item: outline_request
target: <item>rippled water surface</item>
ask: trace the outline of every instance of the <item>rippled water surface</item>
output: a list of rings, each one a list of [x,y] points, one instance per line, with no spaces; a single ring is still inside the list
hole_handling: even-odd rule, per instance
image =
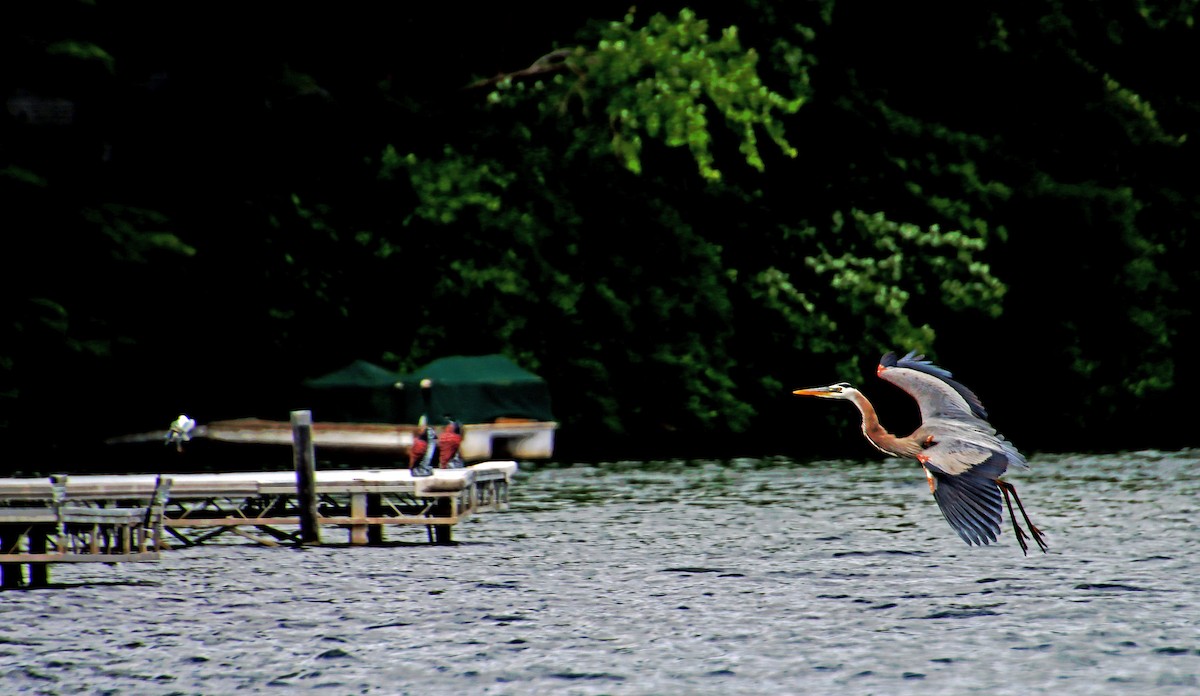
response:
[[[527,466],[515,482],[511,510],[478,516],[456,529],[457,547],[398,544],[384,547],[264,548],[238,542],[167,552],[159,564],[55,566],[49,590],[0,592],[0,693],[216,694],[318,690],[332,694],[1033,694],[1200,694],[1200,451],[1102,456],[1041,456],[1031,471],[1012,476],[1034,521],[1047,533],[1051,553],[1022,556],[1009,528],[992,547],[966,547],[942,519],[915,464],[897,461],[797,463],[781,461],[615,463],[597,467]],[[419,541],[423,530],[390,533],[395,540]],[[336,530],[324,530],[327,541],[345,540]]]

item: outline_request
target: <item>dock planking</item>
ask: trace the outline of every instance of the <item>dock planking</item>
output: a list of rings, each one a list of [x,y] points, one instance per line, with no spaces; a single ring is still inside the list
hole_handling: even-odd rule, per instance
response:
[[[66,491],[67,476],[57,475],[48,479],[49,497],[23,499],[0,508],[0,587],[11,588],[25,585],[25,567],[28,567],[29,586],[44,587],[49,583],[48,565],[52,563],[100,562],[105,563],[155,561],[163,544],[163,509],[169,494],[171,481],[169,477],[156,477],[144,505],[133,507],[95,507],[69,500]],[[41,503],[21,506],[20,502]]]
[[[461,469],[436,469],[431,477],[413,477],[407,469],[327,470],[315,471],[315,491],[318,501],[318,525],[350,528],[350,544],[364,544],[381,540],[380,530],[370,528],[391,525],[419,525],[448,528],[475,513],[507,509],[509,485],[518,468],[516,461],[486,461]],[[164,512],[163,525],[176,540],[188,546],[208,541],[218,534],[241,527],[272,528],[276,540],[295,538],[295,534],[273,528],[301,524],[295,471],[180,474],[171,476],[170,498]],[[148,501],[154,493],[156,476],[135,474],[127,475],[72,475],[66,483],[66,496],[75,503],[89,503],[98,508]],[[48,479],[0,478],[0,509],[10,509],[52,499],[52,485]],[[431,529],[431,536],[449,542],[448,530]]]
[[[322,525],[349,528],[349,544],[382,543],[385,525],[425,525],[431,543],[451,544],[451,527],[476,512],[506,509],[509,485],[517,469],[516,461],[483,461],[464,468],[440,469],[416,478],[409,469],[315,470],[314,424],[309,410],[291,412],[294,472],[247,472],[162,475],[95,475],[0,479],[0,587],[21,586],[25,564],[30,568],[30,585],[46,586],[49,562],[107,562],[157,560],[158,550],[169,547],[162,534],[164,530],[186,546],[198,545],[228,532],[264,545],[276,546],[282,541],[320,545]],[[243,528],[251,526],[268,537],[256,536]],[[284,531],[285,526],[299,526],[299,532]],[[51,538],[56,548],[47,549]]]

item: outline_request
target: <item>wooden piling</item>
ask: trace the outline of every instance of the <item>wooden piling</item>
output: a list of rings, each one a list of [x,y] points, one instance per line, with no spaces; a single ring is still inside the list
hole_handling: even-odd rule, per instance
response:
[[[312,415],[308,410],[292,411],[290,417],[293,439],[293,451],[297,482],[297,503],[299,511],[300,544],[320,544],[315,475],[315,448],[313,440]]]
[[[440,497],[435,502],[433,508],[433,513],[435,517],[444,518],[452,517],[454,513],[453,504],[453,499],[449,497]],[[433,543],[440,545],[447,545],[452,544],[452,525],[446,524],[433,525],[434,533],[434,538]]]
[[[367,499],[367,516],[378,518],[384,516],[384,508],[381,494],[377,493],[368,493],[366,497]],[[383,525],[379,524],[373,524],[368,527],[367,536],[367,543],[374,545],[381,545],[384,541]]]
[[[52,488],[52,504],[57,522],[56,524],[57,552],[65,554],[67,550],[67,538],[66,527],[62,513],[62,509],[66,501],[67,474],[57,474],[49,476]]]
[[[0,563],[0,588],[9,589],[22,587],[24,581],[22,564],[13,562]],[[18,553],[16,546],[20,537],[19,532],[15,530],[0,529],[0,553]]]
[[[367,493],[353,493],[350,498],[350,517],[356,520],[367,518]],[[365,545],[368,541],[368,524],[355,522],[351,525],[350,536],[350,543],[353,545]]]
[[[47,527],[39,525],[32,528],[28,536],[29,554],[46,554],[48,550]],[[49,583],[49,563],[29,563],[29,587],[47,587]]]

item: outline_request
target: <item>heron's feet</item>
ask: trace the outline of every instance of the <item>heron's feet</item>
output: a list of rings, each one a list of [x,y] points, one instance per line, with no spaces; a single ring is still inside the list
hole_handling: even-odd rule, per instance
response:
[[[1028,555],[1028,547],[1027,540],[1030,536],[1018,525],[1012,505],[1013,500],[1019,509],[1032,537],[1043,553],[1047,552],[1048,546],[1041,531],[1032,523],[1019,498],[1013,485],[997,478],[996,482],[1003,494],[1010,516],[1010,520],[1019,544],[1022,549],[1024,555]],[[1010,491],[1012,495],[1010,500]]]
[[[1035,526],[1026,517],[1025,520],[1029,530],[1028,534],[1018,525],[1015,519],[1012,520],[1012,526],[1019,545],[1022,550],[1024,555],[1028,555],[1028,545],[1027,541],[1031,536],[1043,553],[1048,552],[1048,545],[1045,540],[1042,532]]]
[[[1022,528],[1016,524],[1015,519],[1012,524],[1015,536],[1021,549],[1022,549],[1023,555],[1028,555],[1028,546],[1027,542],[1028,536]]]
[[[1048,551],[1048,545],[1044,538],[1043,533],[1026,518],[1030,533],[1042,552],[1045,553]]]

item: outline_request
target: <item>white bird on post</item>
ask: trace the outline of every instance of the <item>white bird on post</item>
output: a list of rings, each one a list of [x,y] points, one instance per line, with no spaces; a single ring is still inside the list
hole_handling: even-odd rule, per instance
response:
[[[168,444],[175,443],[177,451],[182,452],[182,443],[191,440],[191,434],[195,426],[195,420],[190,418],[184,414],[180,414],[176,420],[171,423],[165,439],[164,444]]]

